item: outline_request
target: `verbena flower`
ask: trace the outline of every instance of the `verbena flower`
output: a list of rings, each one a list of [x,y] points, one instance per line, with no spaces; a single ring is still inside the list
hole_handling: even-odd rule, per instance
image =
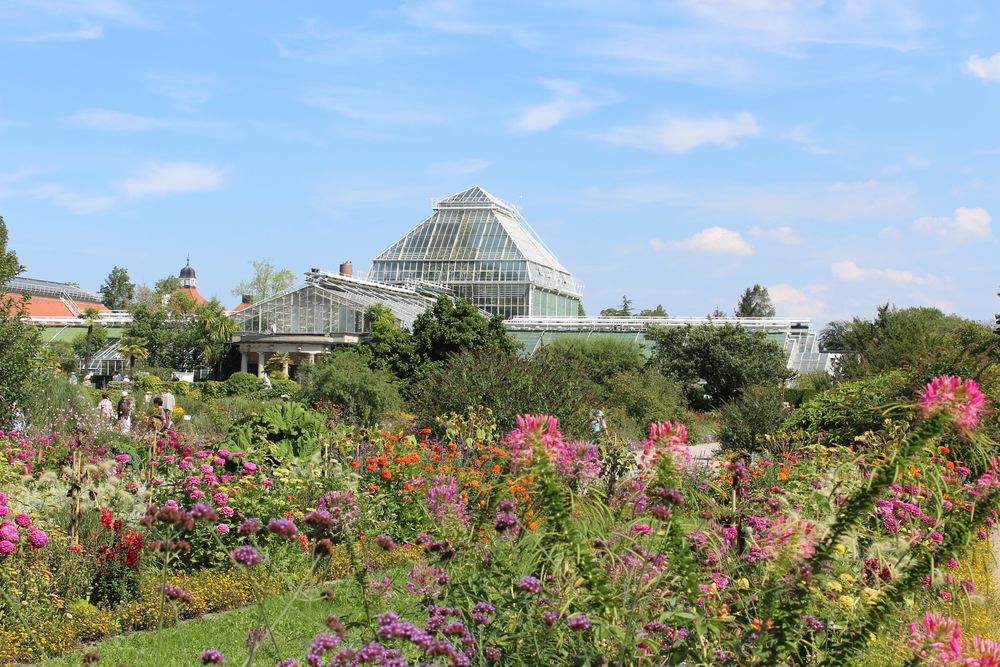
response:
[[[524,576],[518,582],[517,587],[522,591],[534,593],[536,594],[541,592],[542,588],[542,582],[537,578],[533,576]]]
[[[577,614],[567,619],[566,623],[568,628],[575,631],[586,630],[592,628],[592,620],[585,614]]]
[[[222,665],[225,663],[225,659],[222,653],[217,650],[211,649],[207,650],[204,650],[200,655],[201,664],[209,664]]]
[[[271,518],[267,525],[267,530],[273,533],[290,539],[294,538],[298,531],[294,523],[291,519],[281,518]]]
[[[234,561],[245,566],[250,567],[261,563],[263,559],[253,546],[249,545],[243,545],[235,549],[229,553],[229,558]]]

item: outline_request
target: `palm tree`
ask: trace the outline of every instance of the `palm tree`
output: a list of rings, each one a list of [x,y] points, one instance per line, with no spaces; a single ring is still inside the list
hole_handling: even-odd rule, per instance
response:
[[[290,354],[284,353],[276,353],[269,357],[265,365],[266,369],[270,372],[283,371],[291,362],[291,358]]]
[[[221,310],[203,314],[200,319],[201,329],[203,337],[203,348],[206,359],[216,365],[217,377],[221,378],[222,370],[222,362],[225,356],[226,346],[231,342],[232,336],[236,329],[236,322]]]
[[[141,360],[146,358],[149,353],[147,340],[141,337],[129,338],[123,337],[119,343],[118,352],[129,359],[129,370],[130,376],[134,377],[135,365],[136,360]]]
[[[86,320],[87,329],[86,340],[85,365],[85,369],[89,371],[92,355],[92,339],[94,327],[98,318],[100,317],[100,311],[93,307],[89,307],[78,314],[78,318]]]

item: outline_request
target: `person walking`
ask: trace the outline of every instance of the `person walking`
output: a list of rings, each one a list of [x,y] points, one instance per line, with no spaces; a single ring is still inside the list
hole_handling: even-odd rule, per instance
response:
[[[103,392],[102,397],[97,407],[99,411],[100,417],[108,423],[112,423],[114,419],[115,413],[114,407],[107,392]]]
[[[69,377],[69,381],[71,385],[77,385],[78,383],[78,378],[75,372],[71,372]]]
[[[12,417],[10,431],[15,434],[22,435],[26,430],[26,419],[24,414],[20,407],[18,406],[16,401],[14,401],[11,407]]]
[[[127,434],[131,431],[132,413],[134,408],[134,404],[129,396],[129,391],[123,391],[117,406],[117,414],[120,428],[123,433]]]

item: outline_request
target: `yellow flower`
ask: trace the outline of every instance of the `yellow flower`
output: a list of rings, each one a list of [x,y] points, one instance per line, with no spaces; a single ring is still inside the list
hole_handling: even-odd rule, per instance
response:
[[[838,592],[838,593],[843,591],[843,586],[839,582],[834,580],[826,581],[825,587],[829,590],[834,592]]]
[[[856,599],[847,595],[843,595],[838,598],[838,602],[842,605],[849,608],[853,608],[856,603]]]
[[[839,555],[843,555],[846,551],[846,547],[843,543],[839,543],[834,546],[833,550]]]
[[[748,590],[750,586],[749,582],[747,578],[742,578],[736,581],[736,585],[739,590]]]
[[[844,573],[839,576],[840,580],[844,582],[845,583],[849,583],[853,581],[853,577],[850,574]]]

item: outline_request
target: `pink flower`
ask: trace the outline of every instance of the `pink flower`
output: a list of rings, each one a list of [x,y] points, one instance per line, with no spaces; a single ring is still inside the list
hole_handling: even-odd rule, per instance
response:
[[[223,524],[218,524],[216,529],[218,533],[224,535],[228,535],[230,531],[230,526],[226,524],[222,523]]]
[[[8,555],[14,551],[15,545],[11,541],[5,540],[0,540],[0,555]]]
[[[257,471],[257,465],[251,462],[245,462],[242,467],[243,467],[243,471],[247,474],[252,474]]]
[[[28,529],[28,541],[30,545],[36,548],[41,548],[47,545],[49,538],[46,533],[34,527]]]
[[[21,513],[16,516],[14,520],[17,525],[21,527],[25,528],[31,525],[31,519],[27,514]]]
[[[924,419],[940,411],[949,412],[956,424],[966,429],[973,429],[977,426],[980,413],[985,409],[986,400],[975,381],[970,379],[964,380],[956,376],[940,376],[929,382],[920,398],[921,412]]]
[[[127,464],[130,460],[129,454],[119,454],[115,456],[115,461],[122,464]]]

